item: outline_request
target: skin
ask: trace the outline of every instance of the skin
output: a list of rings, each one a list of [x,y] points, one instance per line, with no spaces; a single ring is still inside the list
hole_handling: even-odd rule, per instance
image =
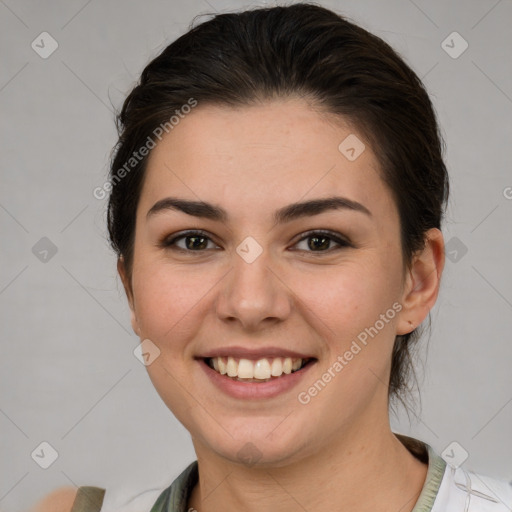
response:
[[[162,400],[190,432],[199,463],[199,480],[188,505],[199,511],[336,510],[342,502],[345,510],[411,511],[424,484],[427,466],[412,456],[390,431],[388,407],[390,360],[395,335],[410,332],[424,320],[437,297],[444,260],[443,234],[435,228],[426,233],[425,249],[416,254],[408,269],[402,260],[397,207],[380,176],[378,160],[369,145],[355,161],[349,161],[337,148],[350,133],[365,141],[356,129],[311,107],[304,99],[292,98],[237,108],[200,104],[152,149],[137,211],[133,264],[130,274],[121,257],[118,266],[132,312],[132,327],[142,340],[150,339],[161,353],[146,369]],[[233,398],[215,388],[194,358],[209,349],[235,345],[251,347],[278,346],[313,355],[318,360],[296,387],[274,398],[253,401]],[[306,406],[297,400],[297,394],[308,389],[350,346],[355,337],[378,320],[396,302],[402,309]],[[290,203],[337,195],[362,203],[372,214],[338,208],[276,226],[271,218],[274,211]],[[198,218],[171,209],[147,216],[154,203],[168,196],[212,203],[225,209],[230,217],[224,222]],[[177,242],[184,251],[162,246],[161,241],[186,229],[201,229],[210,233],[206,248],[186,253],[185,238]],[[329,230],[350,241],[351,246],[339,247],[334,240],[325,248],[310,247],[304,232],[319,229]],[[253,263],[247,263],[235,250],[248,235],[254,238],[264,251]],[[236,454],[249,442],[256,447],[259,459],[253,464],[244,464]]]

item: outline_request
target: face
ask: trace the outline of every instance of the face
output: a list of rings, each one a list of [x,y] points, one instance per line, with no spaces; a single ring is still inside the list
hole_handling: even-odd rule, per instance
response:
[[[232,461],[252,459],[260,464],[285,464],[324,449],[335,440],[387,421],[387,386],[394,335],[408,331],[402,305],[409,281],[403,270],[398,213],[390,192],[380,177],[378,161],[369,144],[355,160],[361,147],[340,151],[339,146],[349,135],[364,139],[357,131],[311,109],[302,99],[291,99],[238,108],[199,105],[152,149],[137,211],[132,275],[129,283],[121,266],[121,273],[130,299],[133,329],[160,355],[146,368],[161,398],[192,435],[196,449]]]

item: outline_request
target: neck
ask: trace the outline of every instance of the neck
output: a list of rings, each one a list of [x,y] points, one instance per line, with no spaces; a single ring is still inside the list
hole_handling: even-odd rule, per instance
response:
[[[337,435],[335,441],[323,444],[325,448],[289,465],[269,468],[246,467],[213,455],[195,444],[199,467],[199,482],[193,490],[188,506],[200,512],[222,512],[273,510],[288,512],[304,509],[312,512],[318,510],[338,510],[343,503],[343,510],[373,511],[411,512],[425,482],[427,466],[414,457],[393,434],[388,423],[385,427],[369,422],[367,428],[359,428]]]

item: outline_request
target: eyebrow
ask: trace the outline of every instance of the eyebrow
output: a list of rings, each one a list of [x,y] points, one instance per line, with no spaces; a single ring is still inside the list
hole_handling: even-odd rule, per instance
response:
[[[363,213],[368,216],[372,216],[371,212],[361,203],[339,196],[310,200],[309,201],[293,203],[277,210],[273,216],[275,224],[282,224],[300,218],[317,215],[332,210],[349,210]],[[210,220],[227,223],[229,217],[226,211],[222,208],[207,202],[186,200],[174,197],[168,197],[158,201],[151,207],[146,216],[147,218],[158,213],[168,210],[180,211],[189,215]]]

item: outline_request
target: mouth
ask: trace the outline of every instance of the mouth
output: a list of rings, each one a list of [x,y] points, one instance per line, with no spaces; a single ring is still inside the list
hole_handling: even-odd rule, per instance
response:
[[[315,362],[316,358],[271,357],[254,359],[219,356],[217,357],[206,357],[202,359],[208,367],[217,373],[234,381],[252,383],[263,383],[278,380],[288,375],[303,371],[309,365]]]

